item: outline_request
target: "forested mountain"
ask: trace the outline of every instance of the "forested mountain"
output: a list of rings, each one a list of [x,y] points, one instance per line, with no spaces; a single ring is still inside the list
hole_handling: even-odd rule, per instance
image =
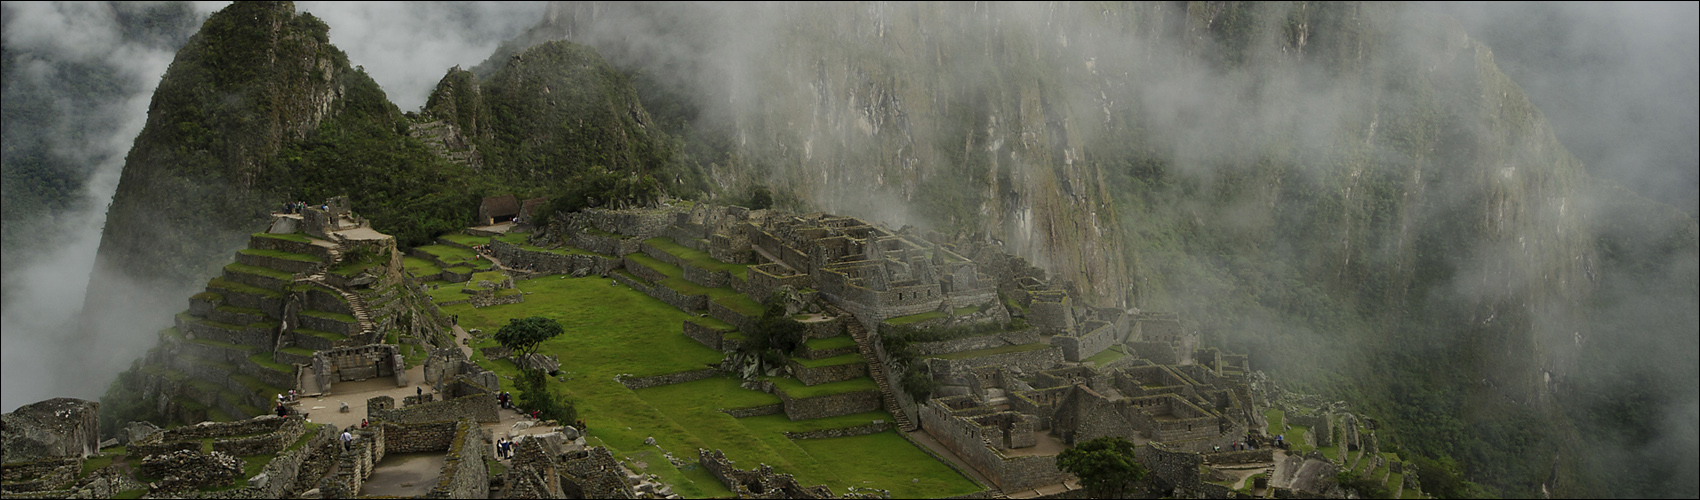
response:
[[[1289,384],[1357,402],[1395,431],[1387,443],[1423,465],[1422,478],[1439,495],[1563,496],[1693,494],[1695,365],[1697,230],[1691,212],[1654,202],[1590,176],[1485,46],[1454,20],[1417,6],[1354,3],[1024,4],[987,3],[738,5],[598,3],[552,5],[540,25],[472,70],[451,69],[421,113],[404,114],[330,42],[324,24],[284,3],[237,3],[213,16],[179,54],[160,86],[113,201],[90,294],[91,312],[119,298],[129,281],[162,289],[203,279],[281,202],[347,193],[379,229],[410,245],[469,222],[480,195],[554,196],[562,209],[596,201],[640,204],[658,194],[737,201],[757,187],[771,188],[781,204],[912,225],[961,238],[994,240],[1050,271],[1097,305],[1178,311],[1215,344],[1250,353],[1253,364]],[[417,130],[440,125],[461,156],[433,154]],[[619,186],[586,198],[580,179],[610,174]],[[1671,449],[1644,447],[1655,440],[1675,440]]]

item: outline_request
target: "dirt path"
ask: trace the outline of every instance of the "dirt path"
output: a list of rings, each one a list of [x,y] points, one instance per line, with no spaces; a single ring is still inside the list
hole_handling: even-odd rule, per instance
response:
[[[387,454],[381,462],[376,464],[368,478],[363,482],[359,492],[359,496],[383,496],[416,497],[429,492],[436,484],[447,457],[443,452],[421,452],[415,453]]]

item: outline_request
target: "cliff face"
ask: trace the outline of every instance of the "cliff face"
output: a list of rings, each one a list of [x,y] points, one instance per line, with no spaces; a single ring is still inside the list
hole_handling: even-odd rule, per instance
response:
[[[84,340],[132,326],[141,314],[150,319],[177,308],[181,292],[212,275],[228,254],[241,246],[245,235],[265,223],[265,214],[284,200],[288,192],[269,181],[288,174],[279,172],[273,158],[285,146],[301,140],[344,107],[344,80],[351,72],[345,55],[327,42],[327,26],[310,15],[297,15],[290,3],[242,2],[212,15],[179,53],[158,86],[149,108],[148,121],[130,151],[107,216],[85,304],[81,333]]]

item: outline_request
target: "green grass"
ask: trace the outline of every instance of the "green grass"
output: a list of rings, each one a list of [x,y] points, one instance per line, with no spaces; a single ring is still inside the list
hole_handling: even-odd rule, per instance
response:
[[[963,316],[975,313],[979,311],[979,307],[972,306],[968,307],[964,307],[958,308],[953,309],[953,314],[957,316]]]
[[[294,332],[312,336],[332,341],[343,340],[348,338],[347,336],[342,334],[305,328],[295,328]]]
[[[307,236],[301,233],[275,234],[264,232],[257,233],[253,233],[253,236],[277,239],[291,241],[301,243],[310,243],[311,241]]]
[[[1102,367],[1110,363],[1120,359],[1126,355],[1123,349],[1120,345],[1114,345],[1088,358],[1084,361],[1093,363],[1098,367]]]
[[[496,239],[503,242],[515,245],[526,251],[543,252],[552,253],[560,255],[600,255],[593,252],[568,245],[564,245],[558,248],[543,248],[532,245],[528,242],[529,233],[508,233]]]
[[[1422,499],[1423,495],[1420,489],[1412,488],[1406,488],[1401,493],[1401,499],[1418,500]]]
[[[1031,344],[1011,345],[992,348],[969,351],[933,356],[942,359],[963,359],[1017,352],[1023,352],[1050,348],[1050,345],[1042,343],[1035,343]]]
[[[283,251],[247,248],[239,251],[238,253],[257,256],[276,258],[301,262],[314,263],[321,263],[322,259],[309,255]]]
[[[885,320],[883,323],[894,326],[898,326],[947,317],[947,314],[939,311],[932,311],[924,313],[890,318]]]
[[[215,289],[261,296],[271,298],[283,298],[284,294],[278,291],[256,287],[224,279],[222,277],[210,280],[208,285],[209,289]]]
[[[264,267],[254,266],[237,263],[231,263],[224,267],[225,271],[263,276],[272,278],[288,282],[293,280],[293,274],[282,271]]]
[[[837,438],[799,440],[793,441],[835,474],[839,482],[815,481],[833,487],[834,492],[843,492],[846,486],[869,487],[889,490],[893,498],[932,498],[961,495],[980,491],[979,486],[899,436],[895,431],[889,430],[876,434]],[[813,478],[799,477],[806,481]]]
[[[703,408],[711,410],[754,407],[781,403],[780,399],[774,395],[741,387],[738,379],[721,376],[690,382],[658,386],[635,391],[639,397],[658,407],[678,407]]]
[[[820,338],[813,338],[805,341],[805,345],[810,350],[823,350],[854,346],[856,345],[855,339],[848,335],[839,335],[839,336]]]
[[[734,331],[736,327],[718,319],[706,316],[690,316],[686,320],[717,331],[726,332]]]
[[[284,373],[294,373],[294,367],[280,363],[271,360],[271,356],[268,352],[251,355],[248,359],[252,362],[268,369]]]
[[[681,245],[667,237],[659,237],[646,240],[644,242],[666,253],[679,257],[694,267],[711,271],[725,271],[741,280],[747,280],[747,264],[741,264],[725,263],[713,258],[710,254]]]
[[[472,246],[488,244],[491,238],[457,233],[440,235],[439,238],[463,245]]]
[[[793,361],[806,368],[816,368],[856,363],[862,363],[866,361],[860,353],[852,353],[816,360],[812,360],[801,358],[793,358]]]
[[[628,238],[627,236],[615,233],[600,230],[593,227],[586,226],[582,231],[586,233],[616,239],[624,239]]]
[[[430,261],[416,257],[410,256],[403,256],[403,262],[404,268],[411,274],[417,277],[435,275],[442,271],[441,267]]]
[[[619,457],[648,463],[641,473],[656,474],[686,497],[723,497],[731,494],[700,467],[682,471],[669,467],[661,455],[664,450],[691,461],[699,448],[721,449],[743,469],[765,462],[783,473],[793,473],[806,484],[826,484],[841,492],[848,485],[872,486],[834,472],[841,465],[820,459],[841,447],[860,454],[833,458],[859,468],[874,469],[888,463],[908,463],[913,455],[933,460],[911,444],[871,447],[871,452],[833,443],[811,443],[809,450],[784,437],[783,432],[845,427],[893,418],[884,411],[792,422],[782,414],[736,419],[717,410],[721,408],[741,408],[779,403],[777,396],[739,387],[737,379],[718,377],[633,391],[613,381],[614,375],[624,373],[646,376],[702,369],[719,362],[723,355],[682,335],[681,325],[688,320],[731,329],[730,325],[705,322],[628,287],[610,287],[603,278],[566,278],[556,275],[515,282],[519,289],[530,293],[526,302],[475,309],[466,304],[443,307],[445,314],[459,314],[462,326],[493,332],[510,319],[538,315],[559,320],[568,332],[544,343],[540,352],[559,356],[568,382],[552,381],[551,387],[572,400],[589,427],[589,444],[607,446]],[[511,379],[518,371],[510,361],[489,361],[475,350],[473,360],[501,375],[502,390],[515,390]],[[877,390],[870,378],[818,387],[827,388]],[[486,337],[474,347],[495,346],[496,342]],[[653,436],[661,449],[641,443]],[[955,473],[936,461],[932,467]],[[804,388],[792,379],[793,389]]]
[[[304,356],[312,356],[315,352],[311,350],[295,346],[292,346],[281,349],[280,351],[286,353]]]
[[[763,313],[763,307],[743,294],[732,291],[732,295],[723,295],[715,298],[711,293],[711,300],[725,307],[746,317],[759,318]],[[711,289],[714,290],[731,290],[729,289]]]
[[[794,378],[786,377],[772,377],[768,379],[774,383],[777,389],[794,398],[806,398],[861,391],[878,391],[878,386],[871,378],[863,377],[844,381],[808,386]]]
[[[252,353],[260,349],[258,346],[252,346],[236,344],[204,338],[198,338],[187,341],[189,342],[216,347],[229,350],[238,350]]]
[[[489,269],[492,265],[489,261],[478,258],[476,253],[469,249],[445,245],[423,245],[415,248],[436,257],[442,264],[452,270],[459,267],[465,267],[480,270]]]
[[[1305,444],[1305,434],[1310,431],[1308,427],[1303,426],[1291,425],[1285,433],[1285,440],[1291,443],[1293,450],[1303,453],[1316,449],[1313,445],[1309,445]]]
[[[468,299],[468,295],[462,291],[463,285],[444,281],[432,281],[424,284],[434,288],[426,290],[426,294],[431,297],[433,301],[439,303],[449,301]]]
[[[497,284],[504,282],[508,279],[507,275],[499,271],[488,271],[484,272],[479,272],[472,275],[468,282],[469,284],[481,281],[490,281]]]

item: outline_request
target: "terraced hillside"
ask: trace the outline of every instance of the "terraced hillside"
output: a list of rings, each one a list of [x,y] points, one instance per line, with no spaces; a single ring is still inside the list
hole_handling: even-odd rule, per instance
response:
[[[803,484],[826,484],[838,492],[849,486],[887,489],[899,497],[937,497],[972,493],[984,489],[894,431],[894,417],[882,408],[877,383],[866,375],[866,363],[835,317],[802,314],[812,335],[803,354],[792,361],[792,374],[778,373],[747,383],[724,374],[719,368],[762,314],[763,306],[745,293],[745,265],[722,262],[669,237],[644,238],[605,232],[588,236],[606,241],[608,248],[635,247],[637,251],[623,255],[600,254],[565,243],[537,246],[524,232],[492,237],[444,236],[436,246],[465,248],[491,243],[504,266],[511,260],[569,258],[605,264],[608,277],[549,274],[514,281],[525,302],[481,307],[454,300],[461,286],[437,276],[426,284],[443,314],[457,316],[460,326],[475,331],[473,360],[503,376],[502,389],[517,392],[512,380],[519,370],[508,358],[492,359],[483,350],[499,346],[489,335],[512,319],[540,315],[560,321],[567,333],[544,343],[540,353],[557,356],[562,368],[551,384],[569,396],[588,428],[590,444],[607,446],[636,471],[658,475],[684,497],[725,497],[732,493],[695,462],[698,448],[720,449],[741,468],[772,465],[776,472],[794,474]],[[412,255],[423,260],[407,267],[415,276],[449,262],[424,258],[417,249]]]

